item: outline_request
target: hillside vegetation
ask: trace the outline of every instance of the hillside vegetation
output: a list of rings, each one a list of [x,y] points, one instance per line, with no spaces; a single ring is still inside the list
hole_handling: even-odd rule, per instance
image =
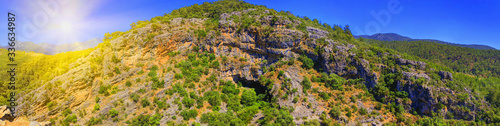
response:
[[[500,73],[500,50],[481,50],[463,47],[459,47],[441,44],[425,41],[416,41],[412,42],[400,41],[380,41],[368,39],[364,39],[367,43],[375,45],[382,47],[393,49],[399,52],[406,53],[410,55],[414,55],[432,62],[440,64],[444,64],[448,67],[457,72],[465,73],[478,76],[485,77],[499,77]]]
[[[47,121],[56,125],[250,125],[426,125],[496,125],[500,123],[499,108],[499,92],[487,91],[491,87],[497,88],[500,81],[495,78],[485,78],[469,75],[461,71],[455,71],[447,66],[412,55],[354,39],[348,26],[319,24],[319,20],[295,16],[289,12],[272,10],[261,5],[254,5],[241,1],[227,0],[193,5],[175,10],[162,16],[155,17],[150,20],[133,22],[129,31],[108,33],[104,35],[103,42],[96,47],[81,51],[63,53],[52,56],[41,55],[26,57],[19,73],[20,93],[16,113],[33,121]]]

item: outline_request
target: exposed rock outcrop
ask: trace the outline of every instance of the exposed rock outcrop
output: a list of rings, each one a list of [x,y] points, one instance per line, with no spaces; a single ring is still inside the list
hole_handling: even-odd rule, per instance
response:
[[[408,60],[400,58],[397,58],[396,63],[399,65],[411,65],[415,66],[420,69],[423,70],[425,70],[427,63],[426,63],[422,61],[416,61]]]
[[[451,73],[449,72],[443,71],[439,71],[439,73],[438,73],[441,77],[442,80],[449,79],[447,80],[453,81],[453,77]]]

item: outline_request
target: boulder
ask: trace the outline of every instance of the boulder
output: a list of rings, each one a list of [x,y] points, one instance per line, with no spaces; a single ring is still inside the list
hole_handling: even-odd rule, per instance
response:
[[[6,115],[10,114],[10,110],[8,109],[6,105],[2,106],[0,106],[0,118],[2,118]]]
[[[438,75],[439,74],[440,75],[442,80],[447,79],[451,81],[453,81],[453,77],[451,73],[449,72],[443,71],[439,71]]]

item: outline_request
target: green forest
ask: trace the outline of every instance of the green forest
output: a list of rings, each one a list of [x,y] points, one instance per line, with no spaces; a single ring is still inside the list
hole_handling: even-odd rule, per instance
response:
[[[463,47],[454,46],[442,44],[426,41],[413,41],[409,42],[405,41],[381,41],[370,39],[361,39],[361,41],[384,48],[392,49],[399,52],[404,53],[411,55],[417,56],[428,61],[444,65],[454,70],[454,71],[478,76],[485,77],[500,77],[500,50],[482,50]]]

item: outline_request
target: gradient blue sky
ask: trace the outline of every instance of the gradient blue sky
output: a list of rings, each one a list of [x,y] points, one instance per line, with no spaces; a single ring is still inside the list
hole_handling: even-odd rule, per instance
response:
[[[306,16],[312,19],[316,18],[323,23],[344,25],[348,24],[355,35],[381,33],[395,33],[417,39],[434,39],[463,44],[477,44],[488,45],[500,50],[500,1],[486,0],[463,1],[459,0],[442,0],[438,1],[428,0],[341,0],[320,0],[304,1],[274,0],[248,0],[249,3],[266,6],[277,10],[291,11],[295,15]],[[43,9],[44,4],[33,1],[22,0],[18,1],[2,0],[0,4],[0,11],[6,14],[0,17],[0,28],[5,30],[0,31],[1,38],[6,38],[7,32],[7,16],[6,12],[10,10],[16,13],[17,21],[17,33],[20,41],[31,41],[37,43],[43,42],[60,44],[86,40],[103,36],[105,32],[124,31],[130,29],[130,23],[140,20],[148,20],[155,16],[160,16],[173,10],[196,3],[201,4],[205,1],[200,0],[186,1],[182,0],[160,1],[146,0],[142,1],[96,0],[80,0],[64,3],[58,3],[59,0],[41,0],[57,3],[59,9],[58,13],[49,13]],[[31,36],[22,35],[28,31],[21,28],[28,22],[35,22],[33,17],[37,15],[41,20],[45,12],[48,21],[37,24],[33,24],[39,33]],[[390,21],[385,15],[381,16],[382,22],[370,12],[378,14],[386,13],[390,15]],[[391,13],[389,5],[393,5],[401,11],[395,13]],[[5,41],[0,45],[6,45]]]

